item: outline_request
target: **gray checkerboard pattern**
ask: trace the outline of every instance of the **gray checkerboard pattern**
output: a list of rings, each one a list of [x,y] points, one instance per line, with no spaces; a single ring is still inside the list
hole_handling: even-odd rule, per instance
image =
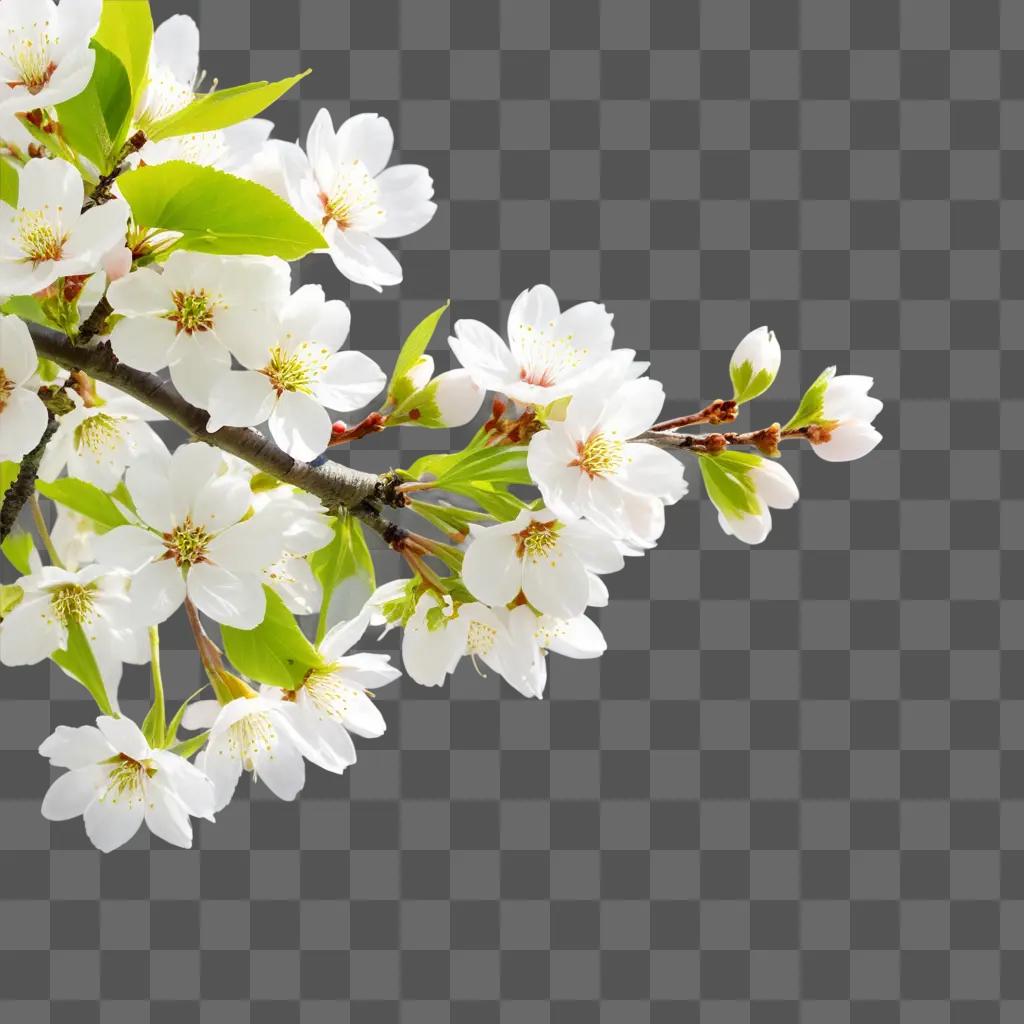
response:
[[[769,322],[784,343],[784,370],[757,419],[785,418],[806,382],[826,364],[877,376],[885,443],[872,457],[850,467],[825,465],[809,453],[787,455],[805,497],[756,551],[721,536],[708,503],[691,496],[675,509],[658,553],[619,574],[602,621],[612,649],[600,663],[553,660],[549,699],[530,703],[466,668],[443,693],[398,683],[381,697],[390,730],[342,780],[314,771],[299,803],[280,803],[253,787],[182,853],[140,835],[124,852],[103,858],[87,846],[79,822],[49,826],[37,814],[49,770],[33,751],[52,723],[84,720],[89,708],[60,674],[4,670],[0,726],[0,1019],[16,1024],[242,1024],[495,1024],[653,1021],[657,1024],[993,1024],[1024,1020],[1024,576],[1020,535],[1024,482],[1024,9],[1019,0],[159,0],[160,18],[183,9],[200,20],[208,67],[226,83],[316,69],[275,111],[281,137],[296,137],[322,104],[337,115],[376,109],[395,122],[404,157],[432,168],[441,204],[435,223],[401,245],[407,284],[382,296],[355,290],[353,343],[388,362],[403,331],[450,294],[456,314],[497,323],[521,288],[548,280],[567,301],[601,297],[614,309],[620,342],[648,353],[678,412],[724,393],[729,350],[750,326]],[[364,468],[401,463],[446,441],[443,434],[410,431],[367,439],[351,457]],[[178,697],[199,678],[184,632],[170,633],[165,674]],[[320,257],[305,272],[344,298],[349,290]],[[144,673],[125,684],[143,694]]]

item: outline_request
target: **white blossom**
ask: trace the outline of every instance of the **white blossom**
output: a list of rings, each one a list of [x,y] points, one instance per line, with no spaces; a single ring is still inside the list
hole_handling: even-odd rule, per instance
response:
[[[118,527],[96,538],[94,546],[99,563],[132,572],[131,602],[150,623],[163,622],[189,597],[198,609],[215,621],[241,629],[252,629],[264,619],[266,605],[262,571],[281,557],[284,543],[276,518],[256,514],[247,518],[253,497],[247,480],[228,471],[219,450],[201,442],[179,446],[165,465],[140,464],[130,467],[125,480],[142,524]]]
[[[156,165],[175,160],[211,167],[247,178],[247,170],[267,143],[273,124],[265,119],[253,118],[220,130],[175,136],[144,144],[132,162]]]
[[[825,422],[833,424],[828,430],[829,440],[812,444],[812,450],[822,459],[833,462],[843,462],[859,459],[874,449],[882,439],[882,435],[871,425],[884,406],[880,400],[868,394],[874,383],[873,378],[861,375],[835,375],[835,367],[829,367],[821,417]]]
[[[20,295],[38,292],[63,276],[91,274],[100,269],[104,256],[117,245],[124,245],[129,209],[124,199],[116,198],[81,213],[85,192],[83,179],[70,164],[58,159],[30,159],[19,172],[18,208],[0,202],[0,280],[6,294]]]
[[[745,476],[751,487],[750,498],[754,507],[747,510],[724,508],[718,504],[713,493],[708,494],[719,509],[719,523],[723,531],[748,544],[755,545],[764,541],[772,528],[771,508],[786,509],[793,507],[799,497],[799,491],[790,474],[777,462],[755,456],[750,457],[759,460],[747,470]]]
[[[420,229],[434,216],[433,183],[427,168],[417,165],[398,165],[387,168],[395,140],[388,120],[370,112],[350,117],[335,131],[329,111],[321,109],[314,119],[307,137],[305,154],[295,145],[275,147],[281,161],[280,169],[288,197],[297,210],[323,231],[331,258],[338,270],[353,282],[381,290],[382,286],[400,284],[402,277],[401,265],[379,239],[403,237]]]
[[[47,409],[37,392],[38,384],[36,380],[37,358],[28,328],[23,321],[14,316],[0,316],[0,461],[20,461],[23,456],[36,447],[47,427],[48,421]]]
[[[82,815],[89,840],[102,852],[109,852],[130,840],[144,821],[153,834],[173,845],[189,849],[193,840],[191,816],[214,820],[214,786],[197,767],[168,750],[152,748],[137,725],[129,719],[101,716],[91,725],[72,728],[60,725],[38,750],[54,767],[69,769],[52,783],[42,803],[42,815],[50,821],[62,821]]]
[[[135,110],[135,123],[138,128],[147,129],[154,123],[182,110],[193,101],[199,70],[199,32],[193,18],[179,13],[162,22],[154,31],[151,47],[145,87]]]
[[[210,732],[206,746],[197,757],[195,766],[212,780],[215,793],[214,812],[223,809],[230,801],[244,769],[266,784],[275,795],[284,800],[293,800],[302,789],[305,781],[304,756],[314,756],[315,752],[296,729],[293,704],[259,695],[249,697],[239,697],[221,706],[215,701],[198,701],[188,706],[182,724],[189,729],[209,728]]]
[[[542,406],[572,394],[596,377],[618,376],[619,381],[634,376],[643,369],[633,365],[633,350],[621,349],[612,354],[613,337],[612,316],[600,303],[583,302],[561,312],[556,294],[547,285],[538,285],[521,293],[512,304],[508,320],[508,345],[488,326],[476,320],[457,320],[449,344],[458,361],[467,369],[480,387],[504,394],[520,404]]]
[[[266,699],[292,705],[292,723],[310,749],[305,752],[306,758],[328,771],[340,774],[356,760],[356,751],[350,735],[371,738],[380,737],[386,730],[386,722],[373,701],[373,693],[399,677],[401,673],[392,666],[388,655],[351,652],[351,648],[361,637],[367,625],[367,616],[359,616],[348,622],[340,623],[328,632],[317,648],[324,665],[310,670],[299,687],[290,691],[275,687],[262,687],[262,694]]]
[[[7,85],[0,96],[0,113],[24,112],[53,106],[75,96],[85,88],[91,78],[95,62],[95,52],[88,46],[100,20],[102,0],[61,0],[59,6],[48,0],[6,0],[0,6],[0,81]]]
[[[171,255],[161,269],[142,268],[110,284],[108,298],[115,312],[125,317],[116,324],[109,338],[117,358],[141,370],[155,371],[169,365],[172,382],[184,399],[203,408],[208,402],[211,386],[231,368],[231,354],[245,350],[254,337],[264,337],[274,322],[273,308],[288,301],[290,270],[284,260],[218,256],[179,250]]]
[[[65,568],[74,571],[94,560],[93,543],[96,536],[95,521],[70,509],[66,506],[57,503],[55,520],[51,532],[51,540]]]
[[[97,392],[93,405],[87,405],[78,393],[68,388],[65,393],[73,402],[75,408],[60,416],[57,429],[47,447],[39,468],[39,478],[45,481],[53,481],[66,469],[69,476],[84,480],[105,491],[114,489],[128,466],[144,460],[167,461],[167,448],[142,416],[153,416],[134,399],[115,391]],[[104,399],[101,394],[111,396]]]
[[[337,352],[349,333],[350,315],[347,305],[339,300],[327,301],[320,285],[305,285],[293,294],[262,330],[234,347],[234,354],[247,369],[222,375],[210,391],[208,430],[213,431],[224,425],[254,426],[268,420],[271,434],[278,445],[297,459],[309,460],[323,453],[330,439],[331,421],[327,408],[344,411],[360,408],[383,390],[386,379],[379,367],[366,355],[354,351]]]
[[[635,546],[651,547],[664,528],[664,505],[678,501],[687,491],[682,465],[671,454],[648,444],[631,441],[655,424],[664,402],[664,391],[658,382],[645,378],[614,386],[614,382],[588,387],[574,396],[562,421],[550,421],[548,430],[537,433],[530,441],[527,458],[529,471],[549,508],[562,517],[584,516],[610,535]]]
[[[127,594],[127,576],[122,572],[91,565],[74,572],[52,566],[44,566],[16,581],[23,592],[23,598],[4,618],[0,626],[0,662],[11,667],[35,664],[68,647],[70,628],[80,627],[91,648],[112,706],[117,708],[117,692],[123,662],[142,663],[148,661],[148,650],[139,642],[136,615]]]
[[[588,572],[607,573],[620,570],[625,562],[612,539],[591,523],[581,520],[560,521],[554,512],[543,508],[537,511],[523,510],[515,520],[490,527],[470,526],[471,538],[464,557],[462,575],[467,587],[480,600],[494,607],[513,602],[521,593],[536,610],[561,618],[571,618],[583,613],[590,591]]]

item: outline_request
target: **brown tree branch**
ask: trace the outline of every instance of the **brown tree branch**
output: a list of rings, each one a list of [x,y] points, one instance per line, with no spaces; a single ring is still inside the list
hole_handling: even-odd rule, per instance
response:
[[[260,471],[316,496],[329,508],[345,507],[392,545],[399,536],[401,530],[381,515],[378,504],[403,507],[406,499],[397,492],[393,474],[378,476],[332,462],[313,465],[292,458],[259,432],[250,428],[225,427],[211,433],[206,430],[207,412],[186,402],[170,384],[155,374],[140,371],[118,361],[108,343],[77,345],[56,331],[33,324],[30,331],[38,353],[68,370],[80,370],[136,399],[178,425],[191,435],[245,461]]]
[[[805,439],[817,444],[828,438],[822,436],[822,429],[815,425],[788,431],[781,430],[779,424],[775,423],[768,427],[743,433],[731,432],[719,432],[700,434],[685,434],[653,429],[642,434],[634,440],[670,450],[687,450],[706,454],[718,452],[730,447],[754,447],[767,457],[776,457],[779,453],[778,444],[783,441]]]
[[[21,511],[34,492],[38,470],[47,446],[58,426],[57,417],[50,411],[47,426],[38,444],[22,459],[18,475],[4,493],[0,510],[0,544],[4,541],[11,532]]]
[[[735,400],[728,400],[716,399],[698,412],[691,414],[677,417],[657,423],[652,427],[652,431],[666,431],[705,423],[715,425],[734,421],[738,413],[738,406]]]

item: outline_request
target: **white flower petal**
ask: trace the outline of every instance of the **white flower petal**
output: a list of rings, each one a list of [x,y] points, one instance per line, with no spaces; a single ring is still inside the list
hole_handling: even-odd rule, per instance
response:
[[[394,142],[393,131],[387,119],[375,113],[362,113],[349,118],[338,128],[334,145],[334,158],[339,164],[356,160],[360,161],[372,177],[376,177],[386,166],[391,156]]]
[[[266,609],[266,600],[262,585],[257,577],[233,572],[215,565],[200,563],[190,569],[187,578],[187,593],[198,609],[217,622],[243,630],[253,629],[263,620]]]
[[[430,221],[436,212],[437,206],[432,200],[434,192],[432,179],[427,168],[417,165],[397,165],[383,171],[376,179],[381,191],[379,201],[385,212],[384,223],[373,228],[375,237],[392,238],[405,236],[421,229]]]
[[[131,317],[152,316],[170,311],[174,308],[168,284],[164,276],[154,268],[147,267],[138,269],[110,284],[107,291],[107,298],[115,312]]]
[[[585,568],[576,555],[565,545],[560,544],[558,550],[546,556],[526,557],[523,561],[523,589],[529,602],[537,609],[559,618],[572,618],[582,613],[585,608],[589,590],[589,584]]]
[[[382,391],[387,379],[381,369],[372,359],[360,352],[347,351],[334,354],[328,357],[326,370],[320,379],[313,387],[314,397],[325,407],[341,411],[349,411],[363,407]]]
[[[297,747],[279,732],[279,740],[270,752],[260,751],[254,758],[256,776],[280,799],[288,801],[293,800],[303,788],[305,780],[305,766],[303,758]],[[274,723],[279,729],[282,723],[278,720]]]
[[[138,795],[130,799],[117,793],[117,791],[108,789],[106,793],[89,804],[84,813],[85,830],[91,842],[102,852],[109,852],[121,846],[133,837],[142,823],[144,817],[145,801]]]
[[[277,401],[277,397],[269,380],[264,374],[249,370],[229,372],[221,376],[211,389],[209,397],[209,409],[210,413],[207,429],[212,433],[224,425],[241,426],[254,426],[266,421],[272,412]]]
[[[52,613],[49,594],[44,594],[35,598],[24,597],[20,604],[6,615],[0,627],[0,662],[11,667],[35,664],[50,656],[56,650],[63,649],[67,641],[66,630]]]
[[[215,798],[214,812],[220,811],[229,803],[235,791],[242,772],[242,764],[240,759],[231,748],[230,739],[226,734],[211,739],[208,745],[197,757],[197,766],[214,784]]]
[[[210,392],[231,368],[231,356],[227,349],[212,337],[204,334],[190,336],[184,335],[179,336],[172,351],[170,361],[170,376],[175,387],[186,401],[201,408],[206,408],[209,403]]]
[[[322,454],[327,448],[331,434],[331,420],[325,409],[311,397],[300,393],[285,391],[280,397],[269,418],[270,431],[277,444],[296,459],[308,461]]]
[[[145,566],[132,576],[130,594],[133,611],[137,616],[140,624],[157,624],[164,621],[180,607],[185,597],[186,587],[181,570],[173,560],[160,560]]]
[[[103,256],[117,245],[124,245],[130,211],[127,203],[122,199],[115,198],[101,205],[90,208],[79,219],[64,248],[64,259],[69,260],[85,261],[90,269],[98,269]]]
[[[117,527],[103,534],[97,535],[93,542],[93,551],[97,561],[106,566],[122,569],[134,572],[163,555],[166,549],[160,537],[148,530],[133,526],[128,525]]]
[[[187,811],[171,790],[166,789],[155,777],[147,787],[148,799],[145,810],[145,820],[148,827],[153,834],[170,844],[182,848],[192,848],[193,832]]]
[[[523,583],[523,563],[517,554],[517,541],[512,535],[485,528],[474,532],[473,538],[468,545],[464,557],[462,575],[467,588],[480,601],[490,605],[499,606],[512,601],[519,593]]]
[[[100,716],[97,720],[97,727],[104,737],[114,749],[136,760],[144,760],[150,754],[150,747],[139,727],[130,719],[122,717],[118,718],[107,716]]]
[[[64,773],[52,783],[44,797],[41,808],[42,817],[50,821],[63,821],[82,815],[91,802],[99,796],[106,773],[94,764]]]
[[[48,414],[45,406],[36,393],[23,388],[17,388],[9,394],[5,405],[0,411],[0,460],[17,461],[36,447],[46,429],[48,422]]]
[[[93,725],[70,727],[61,725],[39,746],[39,754],[48,759],[52,766],[73,769],[81,768],[99,763],[116,753],[99,730]]]
[[[36,371],[37,357],[28,326],[16,316],[3,314],[0,318],[0,367],[8,379],[18,385],[24,385]]]
[[[240,476],[228,473],[212,479],[197,496],[192,507],[192,521],[213,533],[220,532],[239,522],[248,511],[252,500],[252,494],[248,481]]]

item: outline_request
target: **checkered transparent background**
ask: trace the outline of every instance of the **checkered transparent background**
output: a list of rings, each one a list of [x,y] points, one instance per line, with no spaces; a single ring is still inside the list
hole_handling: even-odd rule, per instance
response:
[[[404,158],[431,167],[441,207],[433,224],[401,245],[407,283],[382,295],[353,290],[353,344],[389,362],[403,333],[439,301],[497,326],[520,289],[547,280],[567,302],[601,297],[615,311],[618,340],[649,356],[676,412],[725,393],[728,352],[749,326],[771,324],[786,352],[777,387],[755,407],[758,423],[785,418],[807,382],[826,364],[877,377],[884,446],[851,468],[788,452],[804,498],[754,551],[723,537],[699,488],[674,510],[660,549],[612,579],[613,603],[599,616],[612,648],[600,663],[553,659],[548,699],[529,703],[467,667],[440,693],[402,682],[380,696],[389,734],[361,745],[359,766],[341,780],[313,770],[301,800],[286,805],[249,786],[188,853],[140,835],[125,851],[104,858],[88,847],[79,822],[50,826],[37,813],[49,770],[33,750],[53,724],[86,720],[89,707],[60,673],[4,669],[0,727],[0,1019],[14,1023],[499,1024],[651,1021],[657,1024],[987,1024],[1024,1020],[1024,767],[1022,518],[1024,398],[1024,5],[1007,0],[162,0],[158,16],[184,10],[200,20],[207,68],[225,84],[316,69],[274,112],[279,137],[295,138],[322,104],[338,116],[373,109],[393,119]],[[406,431],[365,440],[351,456],[360,467],[380,469],[447,443],[443,433]],[[176,697],[194,689],[199,672],[182,629],[168,631],[166,676]],[[323,257],[303,270],[339,297],[350,292]],[[131,673],[124,691],[144,694],[145,672]]]

